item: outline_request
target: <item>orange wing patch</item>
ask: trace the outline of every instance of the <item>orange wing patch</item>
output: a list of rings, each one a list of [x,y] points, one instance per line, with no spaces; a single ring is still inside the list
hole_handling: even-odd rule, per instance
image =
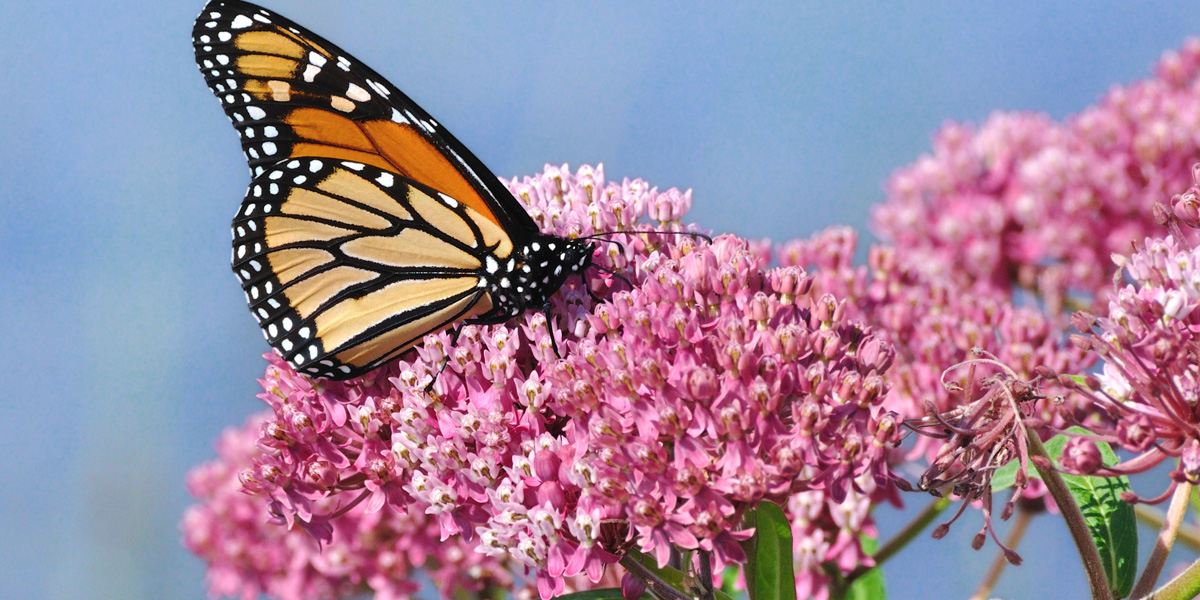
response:
[[[279,31],[248,31],[237,36],[233,41],[233,46],[248,53],[255,53],[289,57],[298,60],[304,58],[305,52],[303,46],[296,42],[296,35],[286,32],[293,37],[288,37]],[[312,45],[310,41],[304,41],[305,44]]]
[[[299,65],[297,61],[271,55],[257,54],[249,54],[237,58],[236,64],[239,71],[246,75],[255,77],[276,78],[282,79],[294,77]],[[269,86],[273,82],[267,82]]]
[[[498,225],[499,221],[488,204],[438,148],[434,147],[410,125],[387,120],[375,120],[361,123],[362,129],[384,158],[403,175],[444,193],[470,207]]]
[[[488,204],[444,155],[409,125],[385,120],[376,120],[360,122],[332,112],[309,107],[292,110],[283,120],[302,141],[295,144],[291,152],[292,157],[324,157],[363,163],[394,172],[440,191],[470,207],[498,226],[500,222]],[[352,101],[335,95],[330,101],[333,107],[343,112],[350,112],[353,108]]]

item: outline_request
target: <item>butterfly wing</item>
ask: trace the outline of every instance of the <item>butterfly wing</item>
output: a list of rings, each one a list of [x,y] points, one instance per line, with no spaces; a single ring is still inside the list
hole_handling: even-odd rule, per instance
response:
[[[539,232],[533,221],[497,178],[464,146],[414,102],[363,63],[331,43],[276,13],[240,0],[212,0],[197,19],[192,36],[197,60],[206,81],[239,133],[253,176],[260,176],[270,165],[293,158],[311,157],[350,161],[378,167],[451,196],[507,231],[518,242],[526,242]]]
[[[197,63],[238,133],[254,179],[233,223],[233,264],[252,311],[272,347],[302,373],[336,379],[357,376],[402,353],[428,334],[475,315],[496,319],[494,288],[489,289],[487,264],[512,263],[514,246],[523,247],[540,233],[523,208],[477,158],[409,98],[369,68],[329,42],[271,11],[239,0],[213,0],[198,17],[193,34]]]
[[[439,330],[454,322],[491,311],[483,263],[486,257],[511,254],[512,246],[505,232],[479,212],[429,187],[372,165],[306,156],[265,168],[252,182],[233,225],[234,249],[233,264],[251,309],[271,346],[300,372],[338,380],[362,374],[407,350],[429,332]]]

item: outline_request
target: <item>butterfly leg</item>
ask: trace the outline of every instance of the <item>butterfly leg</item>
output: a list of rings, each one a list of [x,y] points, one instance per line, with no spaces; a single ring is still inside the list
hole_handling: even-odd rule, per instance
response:
[[[557,346],[556,337],[553,326],[553,320],[551,312],[551,304],[548,300],[542,307],[542,312],[546,319],[548,332],[551,340],[553,350],[557,358],[563,358]]]
[[[602,265],[594,264],[591,266],[602,272],[607,273],[622,281],[632,289],[634,286],[630,279],[623,274],[613,269],[604,266]],[[590,288],[588,288],[589,292],[590,294]]]
[[[451,341],[446,353],[438,369],[423,390],[427,393],[432,392],[433,387],[440,375],[445,369],[450,361],[450,350],[455,348],[465,322],[456,326],[451,329]]]

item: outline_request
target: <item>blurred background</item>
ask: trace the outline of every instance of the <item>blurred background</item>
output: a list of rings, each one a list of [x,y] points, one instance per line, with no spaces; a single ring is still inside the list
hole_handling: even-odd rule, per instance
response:
[[[0,359],[0,595],[9,598],[205,598],[203,565],[181,547],[178,521],[189,500],[183,488],[186,470],[215,456],[211,445],[221,431],[257,411],[265,346],[229,268],[228,224],[249,180],[235,135],[193,64],[189,30],[203,0],[102,3],[4,0],[0,32]],[[889,173],[928,151],[930,135],[947,119],[980,122],[993,110],[1035,110],[1061,119],[1093,103],[1110,85],[1147,77],[1158,55],[1200,32],[1200,14],[1192,3],[928,3],[903,9],[849,1],[825,7],[685,2],[535,4],[272,1],[265,4],[340,45],[409,93],[503,178],[535,173],[546,163],[603,163],[608,178],[641,177],[656,186],[694,189],[693,220],[712,230],[781,241],[840,223],[862,229]],[[979,581],[995,549],[968,550],[980,518],[971,513],[940,543],[923,538],[884,569],[892,598],[966,597]],[[1021,549],[1027,564],[1009,572],[995,592],[1000,597],[1043,598],[1085,594],[1086,586],[1060,520],[1038,521]],[[895,510],[880,508],[884,536],[904,523]]]

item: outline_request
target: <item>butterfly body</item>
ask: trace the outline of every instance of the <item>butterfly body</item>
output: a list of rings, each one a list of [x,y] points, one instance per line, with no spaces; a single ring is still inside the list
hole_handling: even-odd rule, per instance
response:
[[[542,233],[514,197],[477,158],[422,109],[383,78],[334,45],[269,10],[237,0],[213,0],[198,17],[193,37],[198,66],[239,134],[253,179],[233,223],[233,269],[268,343],[301,373],[335,379],[355,377],[399,356],[428,334],[462,323],[502,323],[531,308],[543,308],[570,276],[582,274],[591,264],[595,245]]]

